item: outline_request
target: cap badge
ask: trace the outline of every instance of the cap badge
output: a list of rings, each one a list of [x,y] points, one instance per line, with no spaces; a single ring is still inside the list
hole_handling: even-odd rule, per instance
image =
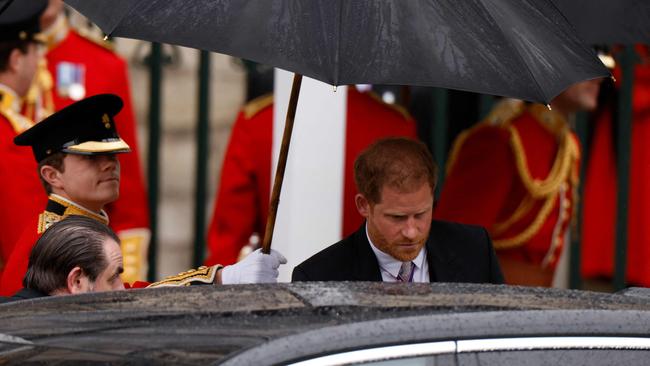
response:
[[[103,122],[106,129],[110,129],[111,125],[110,124],[110,119],[108,115],[109,114],[103,114],[102,118],[102,122]]]

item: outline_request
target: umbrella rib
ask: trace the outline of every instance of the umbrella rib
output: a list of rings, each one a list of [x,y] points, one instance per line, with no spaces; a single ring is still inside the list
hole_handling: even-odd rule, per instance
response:
[[[342,21],[343,3],[344,0],[338,0],[338,13],[337,26],[336,45],[334,59],[334,85],[338,86],[339,81],[340,65],[340,58],[341,36]]]
[[[132,1],[131,5],[127,11],[123,14],[121,18],[118,19],[116,23],[112,26],[112,28],[109,32],[105,32],[106,37],[107,36],[111,36],[112,34],[119,25],[126,17],[131,15],[132,14],[134,9],[140,3],[137,1]]]
[[[513,46],[514,51],[517,56],[522,62],[522,63],[528,72],[536,86],[540,95],[542,95],[546,104],[550,103],[546,95],[536,79],[534,75],[528,65],[524,60],[520,53],[518,48]],[[485,6],[484,2],[479,0],[478,3],[480,3],[484,8],[489,15],[497,26],[501,31],[501,33],[506,40],[511,44],[513,43],[504,31],[499,22],[496,21],[496,19],[487,6]]]

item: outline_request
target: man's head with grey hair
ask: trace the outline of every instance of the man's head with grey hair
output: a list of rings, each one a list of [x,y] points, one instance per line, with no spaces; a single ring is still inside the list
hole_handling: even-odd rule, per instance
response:
[[[106,225],[93,219],[82,216],[69,216],[47,229],[36,243],[30,255],[28,269],[23,282],[24,287],[49,295],[73,294],[86,292],[119,290],[124,288],[120,278],[123,267],[119,239],[115,233]]]

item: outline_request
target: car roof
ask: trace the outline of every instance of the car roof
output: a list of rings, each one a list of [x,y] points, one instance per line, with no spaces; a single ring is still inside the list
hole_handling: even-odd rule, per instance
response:
[[[328,352],[343,347],[390,344],[421,340],[437,340],[479,337],[573,334],[578,335],[650,335],[650,300],[647,289],[634,289],[625,294],[609,294],[581,291],[533,288],[500,285],[450,284],[332,283],[214,286],[148,289],[42,298],[0,305],[0,356],[10,360],[47,359],[45,354],[84,360],[100,357],[103,361],[186,364],[224,362],[229,364],[282,363],[311,354]]]

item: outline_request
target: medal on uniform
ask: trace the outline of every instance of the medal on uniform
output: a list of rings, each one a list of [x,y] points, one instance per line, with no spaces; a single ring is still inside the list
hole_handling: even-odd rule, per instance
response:
[[[86,65],[68,62],[59,62],[56,70],[57,78],[57,92],[60,97],[72,99],[74,101],[78,101],[84,98],[86,93],[85,84],[85,66]]]

